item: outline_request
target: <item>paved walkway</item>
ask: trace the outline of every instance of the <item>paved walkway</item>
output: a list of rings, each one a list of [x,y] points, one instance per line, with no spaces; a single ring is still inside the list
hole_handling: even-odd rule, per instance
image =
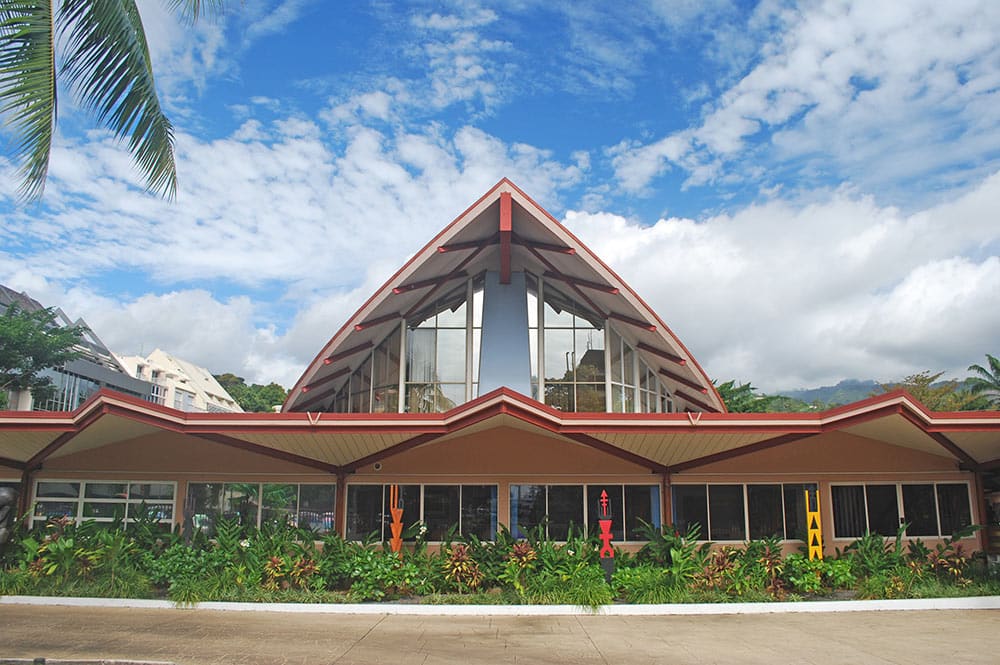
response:
[[[262,612],[0,605],[0,659],[45,657],[49,659],[125,659],[195,664],[265,664],[390,663],[394,665],[461,663],[555,663],[611,664],[668,663],[672,665],[719,663],[762,664],[802,663],[927,664],[1000,663],[997,635],[1000,628],[1000,610],[960,610],[852,612],[847,613],[690,616],[539,616],[525,617],[290,614]]]

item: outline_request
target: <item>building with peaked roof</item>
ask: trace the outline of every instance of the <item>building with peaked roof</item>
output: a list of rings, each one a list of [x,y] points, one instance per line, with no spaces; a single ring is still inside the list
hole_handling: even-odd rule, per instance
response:
[[[208,370],[185,360],[176,357],[158,348],[147,356],[116,356],[117,360],[131,375],[154,384],[155,403],[169,406],[184,411],[217,412],[223,413],[242,412],[243,410]]]
[[[129,372],[125,368],[83,319],[71,320],[62,309],[57,307],[52,309],[55,325],[62,327],[78,326],[82,332],[79,342],[73,346],[79,356],[60,367],[43,370],[42,375],[50,378],[54,387],[53,396],[43,401],[35,401],[30,391],[11,391],[8,402],[11,408],[19,410],[70,411],[80,406],[93,394],[104,387],[143,399],[155,400],[155,385]],[[19,293],[0,284],[0,310],[5,311],[13,305],[28,313],[45,309],[40,303],[23,292]]]
[[[987,523],[986,497],[1000,462],[1000,412],[931,413],[905,392],[890,393],[817,414],[729,414],[708,377],[679,339],[613,271],[517,187],[504,179],[458,217],[385,283],[321,348],[276,414],[188,413],[104,391],[71,413],[0,413],[0,480],[18,484],[36,522],[56,514],[97,519],[147,503],[167,526],[186,524],[210,532],[220,514],[252,525],[279,519],[356,539],[387,536],[389,486],[397,485],[406,523],[422,520],[432,542],[452,530],[490,540],[503,525],[519,536],[539,527],[558,540],[574,528],[594,528],[601,494],[607,494],[615,542],[638,547],[644,523],[682,528],[697,523],[704,539],[723,543],[776,535],[791,550],[803,544],[806,490],[817,490],[827,552],[869,531],[894,535],[904,522],[909,536],[932,541],[971,523]],[[983,534],[967,544],[985,549]]]

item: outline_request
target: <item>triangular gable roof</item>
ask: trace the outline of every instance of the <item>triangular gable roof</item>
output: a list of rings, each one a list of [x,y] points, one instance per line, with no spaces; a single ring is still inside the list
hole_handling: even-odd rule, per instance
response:
[[[378,290],[323,347],[288,394],[283,411],[321,410],[360,362],[365,351],[382,340],[401,319],[411,317],[463,278],[486,270],[507,271],[528,270],[559,282],[562,290],[611,321],[637,344],[637,349],[651,367],[657,369],[670,387],[680,410],[725,412],[725,406],[705,372],[678,338],[644,301],[610,268],[585,245],[506,177],[443,229]],[[500,213],[503,206],[510,206],[509,217]],[[502,228],[504,218],[510,218],[510,228]]]

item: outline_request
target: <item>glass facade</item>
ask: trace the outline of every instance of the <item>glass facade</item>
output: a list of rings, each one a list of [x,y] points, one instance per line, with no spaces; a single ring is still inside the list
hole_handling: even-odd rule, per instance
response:
[[[41,480],[35,484],[35,502],[32,514],[32,525],[41,524],[53,517],[70,517],[78,524],[88,520],[110,525],[117,522],[126,527],[137,519],[153,519],[170,529],[175,521],[175,499],[176,485],[172,482],[157,482]]]
[[[528,348],[532,396],[561,411],[646,413],[673,412],[674,400],[655,368],[622,333],[546,279],[529,273],[526,278]],[[478,396],[484,298],[484,275],[470,278],[392,331],[369,352],[364,354],[335,394],[330,407],[333,412],[402,412],[421,413],[444,412]]]
[[[891,537],[905,524],[907,537],[948,537],[972,523],[969,487],[966,483],[905,483],[901,484],[876,484],[834,485],[831,489],[834,517],[834,537],[839,538],[858,538],[869,532]]]
[[[660,502],[660,487],[656,485],[590,484],[586,485],[551,485],[511,484],[510,489],[510,529],[515,538],[524,538],[535,529],[542,529],[547,537],[556,540],[566,540],[572,528],[576,533],[595,531],[602,509],[601,494],[607,492],[608,512],[612,520],[612,533],[615,540],[642,540],[643,522],[659,528],[661,523]]]
[[[784,540],[804,540],[806,532],[806,517],[805,490],[815,491],[816,485],[812,483],[794,484],[719,484],[673,485],[671,489],[674,528],[685,534],[694,523],[699,526],[701,539],[716,541],[741,541],[774,537]]]
[[[497,512],[498,490],[497,485],[399,485],[400,500],[403,510],[403,521],[405,528],[421,521],[426,528],[425,541],[443,541],[453,529],[456,536],[475,536],[482,540],[491,540],[495,538],[498,520]],[[346,539],[362,541],[372,539],[384,543],[390,536],[389,485],[373,484],[350,484],[347,489],[347,520]]]
[[[260,526],[271,524],[287,524],[291,526],[308,529],[319,535],[333,531],[334,525],[336,484],[261,483],[249,482],[221,483],[189,483],[185,509],[195,528],[204,531],[210,536],[214,535],[217,521],[221,518],[229,520],[237,520],[241,525]]]

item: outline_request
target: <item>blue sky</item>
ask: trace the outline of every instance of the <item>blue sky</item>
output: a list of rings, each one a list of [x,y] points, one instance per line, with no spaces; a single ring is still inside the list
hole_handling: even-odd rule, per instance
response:
[[[212,369],[290,386],[332,333],[408,257],[501,177],[509,177],[592,247],[659,312],[714,378],[748,380],[766,390],[815,386],[850,377],[891,380],[926,368],[962,377],[966,366],[1000,350],[1000,61],[1000,3],[743,2],[643,0],[615,9],[604,3],[516,0],[505,2],[231,2],[224,15],[189,25],[156,0],[140,3],[161,94],[176,129],[179,176],[178,201],[169,204],[141,191],[127,154],[63,94],[58,137],[43,203],[24,207],[17,202],[15,164],[0,156],[0,282],[86,319],[109,347],[126,355],[159,348]]]

